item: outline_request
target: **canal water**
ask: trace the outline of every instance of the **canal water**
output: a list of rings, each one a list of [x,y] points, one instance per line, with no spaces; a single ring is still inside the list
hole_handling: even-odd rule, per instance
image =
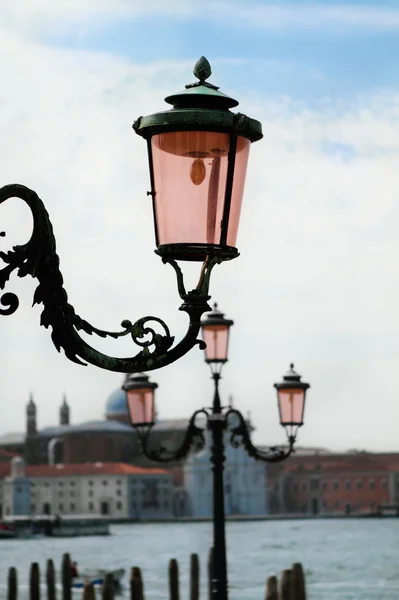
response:
[[[306,570],[308,600],[399,600],[399,519],[333,519],[242,522],[231,522],[227,524],[230,600],[263,600],[265,595],[265,581],[268,575],[278,574],[294,562],[301,562]],[[59,568],[63,551],[68,551],[81,569],[90,568],[126,568],[127,572],[131,566],[140,566],[143,572],[146,600],[168,600],[167,567],[170,558],[177,558],[180,566],[181,582],[181,598],[188,598],[188,570],[190,552],[199,553],[201,566],[202,600],[206,600],[206,563],[211,537],[211,523],[172,523],[168,524],[146,524],[112,525],[112,536],[62,539],[10,540],[0,542],[0,598],[6,598],[6,584],[8,568],[15,565],[18,569],[21,600],[27,597],[29,562],[38,561],[43,571],[48,558],[52,558]],[[123,582],[128,585],[128,574]],[[126,589],[124,596],[129,597]]]

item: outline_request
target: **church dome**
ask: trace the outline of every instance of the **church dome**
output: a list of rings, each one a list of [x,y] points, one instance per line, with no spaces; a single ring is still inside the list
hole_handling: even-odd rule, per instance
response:
[[[124,415],[128,416],[128,412],[126,400],[126,393],[120,388],[112,392],[108,398],[106,403],[105,416],[108,417],[119,415]]]

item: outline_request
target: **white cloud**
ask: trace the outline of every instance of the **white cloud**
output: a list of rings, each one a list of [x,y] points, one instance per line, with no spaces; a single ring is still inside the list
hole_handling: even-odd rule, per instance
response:
[[[350,5],[343,3],[328,4],[321,2],[291,2],[283,3],[256,1],[243,3],[239,0],[205,0],[199,4],[196,0],[152,0],[148,2],[141,0],[60,0],[56,3],[49,0],[15,0],[1,5],[2,22],[6,25],[21,28],[25,31],[41,32],[52,26],[54,34],[83,23],[87,20],[97,21],[99,27],[104,20],[115,21],[128,18],[133,19],[150,16],[154,17],[169,16],[179,19],[227,20],[231,24],[267,29],[277,29],[282,28],[308,30],[330,29],[342,33],[345,29],[388,30],[396,30],[399,26],[399,10],[395,5],[365,4]]]
[[[281,439],[271,385],[292,359],[312,385],[308,406],[308,425],[301,433],[301,443],[346,446],[394,447],[399,416],[395,400],[396,380],[399,288],[397,263],[399,218],[396,199],[398,147],[398,96],[377,94],[360,98],[348,109],[313,110],[282,101],[277,105],[264,96],[242,98],[240,109],[263,120],[265,140],[253,146],[239,239],[240,259],[214,269],[212,293],[236,323],[232,335],[232,363],[226,367],[222,393],[235,392],[237,406],[252,410],[259,428],[258,439],[266,442],[266,432],[276,441]],[[111,55],[51,49],[3,30],[0,37],[1,64],[0,117],[0,185],[16,181],[34,188],[44,200],[53,221],[67,292],[78,313],[100,328],[117,329],[122,318],[136,319],[148,313],[164,317],[177,337],[182,336],[187,319],[176,310],[179,303],[172,271],[153,254],[152,216],[146,192],[149,186],[144,142],[129,128],[136,116],[161,109],[166,93],[180,88],[192,66],[179,63],[137,65]],[[19,429],[29,391],[33,391],[39,405],[40,425],[54,422],[64,390],[71,400],[74,421],[101,415],[106,394],[119,384],[122,376],[73,365],[53,349],[48,332],[38,327],[40,309],[29,309],[35,282],[13,280],[7,290],[20,292],[21,308],[14,316],[1,319],[0,363],[2,367],[1,407],[5,407],[1,427],[2,431]],[[151,376],[161,384],[158,396],[162,416],[186,415],[209,399],[212,389],[200,353],[194,350],[183,360]],[[0,207],[7,239],[0,238],[0,246],[26,241],[30,215],[16,203]],[[355,156],[347,163],[321,149],[324,140],[352,145]],[[130,353],[130,344],[92,339],[93,345],[110,352]]]

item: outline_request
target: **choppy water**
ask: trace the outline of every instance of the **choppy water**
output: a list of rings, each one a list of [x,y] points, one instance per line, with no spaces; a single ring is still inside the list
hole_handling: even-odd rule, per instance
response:
[[[399,519],[333,520],[231,522],[227,524],[230,600],[263,600],[265,593],[266,576],[279,573],[294,562],[302,562],[306,571],[309,600],[399,600]],[[52,557],[58,567],[63,553],[68,550],[81,567],[129,568],[134,565],[141,566],[147,599],[168,599],[167,570],[169,558],[177,558],[180,566],[182,598],[188,598],[188,570],[190,553],[198,552],[201,563],[202,599],[206,600],[206,561],[211,538],[211,523],[178,523],[173,524],[141,524],[112,526],[112,536],[68,539],[13,540],[0,542],[0,598],[5,598],[7,574],[9,566],[18,567],[21,598],[26,598],[29,564],[38,560],[43,570],[47,559]]]

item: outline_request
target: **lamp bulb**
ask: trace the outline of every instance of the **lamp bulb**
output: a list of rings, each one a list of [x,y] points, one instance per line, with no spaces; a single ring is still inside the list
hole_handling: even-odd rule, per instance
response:
[[[202,158],[198,158],[193,161],[190,170],[190,178],[193,184],[198,186],[202,184],[206,176],[206,168]]]

